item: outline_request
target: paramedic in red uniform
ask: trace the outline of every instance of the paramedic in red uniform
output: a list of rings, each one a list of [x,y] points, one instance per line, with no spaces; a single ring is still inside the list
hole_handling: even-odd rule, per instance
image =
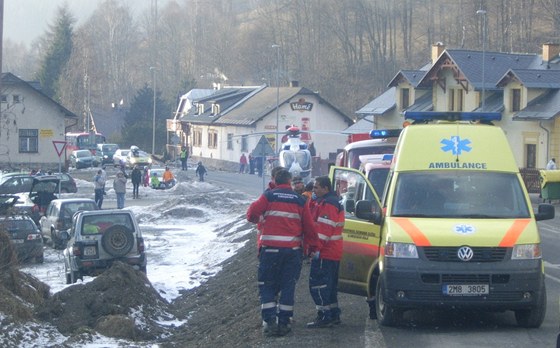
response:
[[[265,217],[260,223],[261,229],[258,274],[257,278],[261,303],[261,313],[263,321],[263,333],[268,336],[282,336],[290,332],[290,319],[293,315],[295,287],[301,271],[303,254],[302,247],[303,238],[311,247],[311,251],[315,251],[317,240],[312,217],[303,197],[294,192],[291,187],[291,174],[283,168],[275,174],[275,187],[264,192],[257,201],[251,204],[247,212],[247,220],[254,223],[258,223],[261,217]]]
[[[316,305],[317,315],[315,320],[307,324],[307,328],[318,328],[329,327],[335,324],[340,324],[340,310],[338,306],[337,293],[339,266],[342,255],[343,247],[342,233],[345,219],[344,210],[339,202],[339,198],[333,190],[329,177],[323,176],[315,178],[313,190],[317,198],[311,207],[311,211],[315,224],[315,230],[319,239],[318,251],[312,256],[309,280],[310,293]]]

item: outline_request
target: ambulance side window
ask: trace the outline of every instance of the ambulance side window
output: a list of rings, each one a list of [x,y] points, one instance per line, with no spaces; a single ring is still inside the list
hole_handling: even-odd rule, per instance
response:
[[[370,202],[373,210],[380,209],[371,188],[368,184],[364,176],[359,173],[336,169],[334,176],[334,187],[335,191],[340,198],[340,202],[344,208],[347,217],[355,217],[355,207],[358,201],[366,201]]]

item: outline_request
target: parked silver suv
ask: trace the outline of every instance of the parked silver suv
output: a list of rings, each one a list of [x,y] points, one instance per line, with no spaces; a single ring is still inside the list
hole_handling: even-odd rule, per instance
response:
[[[130,265],[146,274],[147,259],[144,251],[145,247],[140,228],[133,213],[127,210],[115,209],[114,210],[80,211],[74,215],[67,246],[63,253],[64,257],[66,281],[67,284],[75,283],[78,279],[83,279],[83,275],[96,276],[111,266],[113,262],[120,261]]]

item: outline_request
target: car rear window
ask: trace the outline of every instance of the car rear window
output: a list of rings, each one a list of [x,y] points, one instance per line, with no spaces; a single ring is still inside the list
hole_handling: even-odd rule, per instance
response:
[[[108,229],[113,226],[118,225],[124,226],[129,230],[134,232],[134,225],[129,214],[113,214],[111,215],[98,215],[84,216],[83,220],[82,233],[84,235],[89,235],[102,234]]]
[[[10,232],[13,231],[17,231],[28,230],[33,231],[35,228],[32,221],[28,220],[3,220],[5,221],[0,221],[0,229]]]

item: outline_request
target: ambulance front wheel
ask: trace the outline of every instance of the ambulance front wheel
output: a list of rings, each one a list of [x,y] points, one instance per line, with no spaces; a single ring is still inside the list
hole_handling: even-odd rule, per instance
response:
[[[520,327],[529,328],[536,328],[540,327],[543,322],[545,317],[546,311],[547,300],[546,289],[543,284],[542,292],[537,304],[534,308],[530,309],[516,310],[515,315],[517,323]]]
[[[402,320],[403,314],[403,310],[394,308],[386,303],[384,299],[385,291],[385,287],[383,277],[380,275],[377,282],[376,289],[376,298],[375,302],[377,318],[379,324],[385,326],[395,326]]]

